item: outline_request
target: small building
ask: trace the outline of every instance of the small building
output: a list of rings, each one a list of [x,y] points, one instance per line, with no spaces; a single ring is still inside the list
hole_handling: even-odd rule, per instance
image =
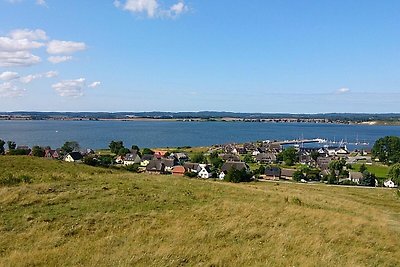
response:
[[[146,167],[149,163],[150,161],[154,159],[154,156],[150,154],[146,154],[142,156],[140,164],[141,167]]]
[[[200,170],[198,173],[198,177],[205,179],[211,178],[212,176],[212,172],[209,165],[203,164],[199,164]]]
[[[258,163],[265,163],[269,164],[275,162],[276,160],[276,155],[272,153],[260,153],[254,157]]]
[[[165,173],[165,167],[164,163],[160,160],[156,159],[152,159],[146,167],[146,172],[151,173],[157,174],[161,174]]]
[[[83,157],[81,153],[79,152],[70,152],[72,153],[68,153],[64,158],[64,161],[69,162],[82,162]]]
[[[384,181],[384,186],[390,188],[395,188],[396,187],[395,183],[391,180],[388,180]]]
[[[172,174],[178,176],[184,176],[184,175],[186,171],[184,167],[179,165],[178,166],[174,166],[172,170]]]
[[[294,169],[288,169],[284,168],[282,169],[281,170],[281,178],[283,179],[287,179],[292,180],[293,178],[293,174],[297,171]]]
[[[249,170],[249,166],[244,162],[240,162],[228,161],[223,164],[221,168],[221,171],[218,177],[219,177],[219,179],[223,180],[225,176],[228,172],[228,171],[232,169],[241,170],[245,169],[247,171]]]
[[[184,165],[183,165],[186,171],[186,172],[197,173],[200,171],[199,163],[195,163],[188,162],[184,163]]]
[[[363,174],[360,172],[354,172],[350,171],[349,174],[348,180],[352,181],[354,183],[359,184],[360,182],[363,178]]]
[[[126,154],[124,158],[123,163],[126,166],[136,164],[137,164],[141,163],[141,159],[139,155],[136,153],[128,153],[130,154]]]
[[[281,176],[281,169],[278,167],[266,167],[265,170],[264,175],[266,179],[273,180],[279,180],[279,179]]]

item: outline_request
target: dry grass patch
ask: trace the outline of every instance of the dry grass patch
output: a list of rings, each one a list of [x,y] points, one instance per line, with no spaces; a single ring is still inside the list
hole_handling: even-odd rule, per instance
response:
[[[236,184],[180,178],[169,176],[140,175],[118,171],[30,158],[0,157],[0,167],[4,173],[30,174],[33,182],[0,187],[0,265],[35,266],[128,266],[132,265],[147,266],[207,266],[242,265],[263,266],[268,265],[291,266],[400,266],[399,253],[400,227],[400,199],[394,190],[329,187],[323,185],[315,186],[296,184],[257,183],[245,184]]]

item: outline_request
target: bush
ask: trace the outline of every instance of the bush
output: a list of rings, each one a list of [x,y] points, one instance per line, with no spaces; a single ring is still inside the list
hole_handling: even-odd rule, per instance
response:
[[[137,172],[135,173],[139,172],[139,168],[140,164],[131,164],[133,165],[129,165],[125,167],[126,170],[132,172]]]
[[[197,173],[191,172],[186,172],[185,171],[184,176],[191,178],[193,178],[197,177]]]
[[[30,183],[32,182],[32,178],[31,177],[26,175],[22,175],[18,177],[11,174],[8,175],[2,178],[0,178],[0,185],[5,186],[12,186],[17,185],[21,183]]]

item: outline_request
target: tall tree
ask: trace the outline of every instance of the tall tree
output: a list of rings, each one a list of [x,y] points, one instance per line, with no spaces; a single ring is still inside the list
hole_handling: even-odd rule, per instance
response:
[[[394,163],[399,163],[400,161],[400,138],[396,136],[387,136],[382,138],[381,138],[376,141],[372,149],[372,156],[379,159],[379,161],[387,164]]]
[[[44,157],[45,153],[44,149],[42,147],[38,146],[33,146],[32,149],[32,155],[36,157]]]
[[[299,159],[297,150],[293,147],[288,147],[290,148],[285,149],[280,153],[279,158],[281,158],[285,163],[286,164],[290,166],[295,164],[294,163],[298,162]]]
[[[109,145],[110,151],[115,154],[119,154],[117,153],[122,149],[120,148],[124,148],[123,141],[111,141]]]
[[[395,163],[397,164],[392,165],[389,170],[388,176],[395,184],[400,185],[400,163]]]
[[[62,145],[61,149],[64,154],[66,154],[70,153],[74,151],[78,151],[80,148],[79,143],[75,141],[68,141],[66,142],[65,142],[63,146]]]
[[[5,152],[5,147],[4,149],[5,141],[0,139],[0,155],[3,155]]]

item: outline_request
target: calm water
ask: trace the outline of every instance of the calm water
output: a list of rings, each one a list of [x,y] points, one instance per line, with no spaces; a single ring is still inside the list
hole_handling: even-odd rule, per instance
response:
[[[375,140],[386,135],[393,135],[400,136],[400,126],[374,126],[352,125],[318,124],[292,123],[256,123],[234,122],[146,122],[138,121],[130,122],[108,121],[0,121],[0,139],[14,141],[20,145],[49,145],[54,148],[59,147],[67,140],[74,140],[79,142],[82,147],[95,149],[108,147],[111,140],[122,140],[126,146],[136,144],[141,147],[161,147],[192,146],[202,146],[232,142],[241,142],[261,140],[276,140],[303,138],[322,138],[339,141],[342,139],[351,142],[359,141],[369,142],[371,147]]]

